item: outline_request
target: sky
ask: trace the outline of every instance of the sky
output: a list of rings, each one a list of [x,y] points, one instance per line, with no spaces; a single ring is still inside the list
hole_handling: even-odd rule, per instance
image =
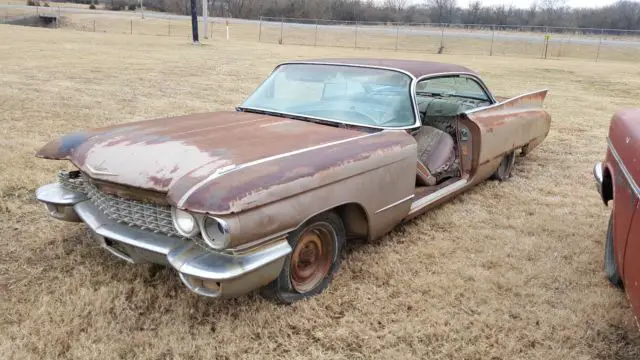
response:
[[[565,5],[572,7],[600,7],[614,3],[617,0],[567,0]],[[524,8],[528,8],[534,0],[482,0],[482,4],[486,6],[497,5],[502,5],[500,4],[508,5],[512,4],[517,7]],[[458,0],[458,5],[463,7],[467,7],[470,1],[468,0]]]

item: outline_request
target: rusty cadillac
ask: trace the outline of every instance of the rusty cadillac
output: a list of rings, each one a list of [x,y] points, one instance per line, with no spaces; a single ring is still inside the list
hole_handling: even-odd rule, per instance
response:
[[[605,241],[604,254],[604,271],[607,278],[614,286],[625,289],[636,316],[636,321],[640,316],[640,241],[635,239],[640,238],[640,215],[639,208],[640,188],[637,183],[640,179],[640,169],[638,160],[640,153],[640,108],[623,110],[615,113],[610,122],[609,131],[607,139],[608,145],[604,160],[595,164],[593,171],[597,189],[604,204],[608,205],[611,201],[611,209]]]
[[[410,220],[486,179],[508,180],[518,154],[526,155],[544,140],[550,128],[550,115],[542,108],[547,89],[507,99],[494,97],[478,74],[463,66],[421,61],[374,59],[323,59],[280,63],[236,110],[141,121],[73,133],[47,143],[35,155],[41,158],[70,161],[70,170],[57,173],[57,181],[37,189],[36,196],[55,219],[85,223],[96,242],[110,253],[130,263],[152,262],[173,267],[187,288],[201,295],[213,297],[235,297],[259,288],[262,296],[280,303],[290,303],[321,293],[329,284],[341,263],[341,249],[349,239],[376,239],[403,221]]]

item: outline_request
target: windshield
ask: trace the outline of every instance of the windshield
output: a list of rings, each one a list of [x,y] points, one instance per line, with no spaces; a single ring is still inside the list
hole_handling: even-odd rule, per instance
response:
[[[294,115],[359,125],[389,128],[407,127],[414,124],[415,120],[410,93],[411,78],[405,74],[391,70],[337,65],[307,64],[285,64],[276,69],[240,107],[246,110],[259,110],[289,115]]]

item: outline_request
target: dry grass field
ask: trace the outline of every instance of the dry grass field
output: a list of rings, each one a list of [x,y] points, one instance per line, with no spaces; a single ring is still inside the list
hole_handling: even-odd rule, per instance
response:
[[[640,104],[640,67],[633,63],[527,59],[500,57],[441,55],[266,44],[251,42],[209,42],[193,47],[185,37],[151,37],[54,30],[0,25],[0,308],[0,359],[307,359],[316,358],[339,359],[639,359],[640,337],[624,294],[608,286],[601,269],[608,210],[600,203],[591,174],[592,164],[603,157],[608,122],[615,109]],[[497,95],[512,95],[547,87],[551,89],[546,105],[552,115],[552,129],[546,141],[528,157],[518,159],[513,179],[505,183],[487,182],[375,242],[349,244],[341,270],[328,290],[320,296],[291,306],[277,306],[253,294],[237,299],[219,301],[191,294],[172,271],[148,265],[128,265],[91,243],[83,226],[51,220],[33,197],[36,187],[54,180],[54,170],[68,166],[59,162],[39,160],[33,156],[37,148],[56,136],[79,129],[163,116],[228,109],[239,103],[281,60],[334,56],[397,57],[459,63],[479,71]]]

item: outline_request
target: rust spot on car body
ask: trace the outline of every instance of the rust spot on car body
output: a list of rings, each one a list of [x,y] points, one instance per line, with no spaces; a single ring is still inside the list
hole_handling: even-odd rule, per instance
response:
[[[251,162],[259,159],[310,147],[360,136],[363,132],[353,129],[346,129],[278,117],[243,112],[228,111],[222,112],[198,114],[135,122],[62,137],[44,147],[39,153],[42,157],[62,159],[70,159],[75,165],[92,178],[159,192],[166,192],[176,183],[176,191],[185,191],[219,169]]]
[[[259,206],[315,188],[319,187],[401,160],[396,154],[403,156],[404,152],[398,150],[405,147],[416,146],[414,141],[405,131],[384,131],[378,133],[366,135],[353,140],[296,154],[288,155],[215,177],[206,183],[202,184],[185,199],[181,199],[182,192],[175,193],[172,187],[169,196],[171,201],[186,209],[197,212],[207,212],[217,214],[237,213],[252,207]]]

